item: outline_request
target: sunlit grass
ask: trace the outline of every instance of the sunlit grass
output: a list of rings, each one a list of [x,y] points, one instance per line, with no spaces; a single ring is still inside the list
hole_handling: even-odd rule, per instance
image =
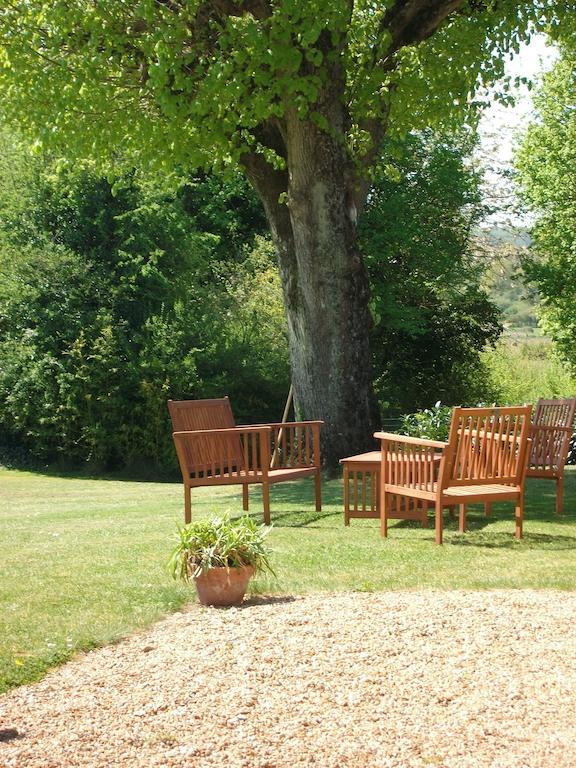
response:
[[[0,690],[40,677],[48,667],[65,659],[78,650],[112,642],[195,599],[193,588],[172,582],[165,569],[177,523],[182,521],[182,490],[180,484],[131,482],[112,479],[89,479],[0,470]],[[252,593],[302,593],[314,591],[410,589],[575,588],[574,557],[576,546],[576,472],[567,470],[566,513],[560,518],[554,515],[554,484],[543,481],[529,482],[524,540],[514,541],[512,507],[495,504],[493,518],[485,519],[479,507],[469,512],[470,531],[462,537],[448,520],[444,547],[433,545],[433,528],[423,529],[416,523],[394,522],[387,540],[380,539],[377,521],[352,520],[349,529],[343,526],[340,480],[324,482],[324,511],[314,512],[312,483],[306,480],[272,488],[272,563],[278,579],[265,576],[251,582]],[[228,511],[234,516],[241,514],[241,496],[239,488],[200,489],[193,492],[193,515],[204,516]],[[258,489],[251,489],[251,513],[261,520],[261,496]]]
[[[551,340],[545,337],[534,335],[524,337],[509,335],[503,337],[495,349],[486,351],[483,355],[492,383],[499,395],[499,403],[535,403],[540,398],[570,397],[576,389],[576,382],[567,367],[555,357]]]

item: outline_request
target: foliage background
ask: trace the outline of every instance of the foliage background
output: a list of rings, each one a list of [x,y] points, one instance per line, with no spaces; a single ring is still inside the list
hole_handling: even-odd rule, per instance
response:
[[[131,176],[117,179],[114,187],[87,167],[73,169],[63,161],[44,159],[29,164],[11,147],[22,163],[18,173],[11,171],[12,186],[3,186],[0,293],[0,425],[12,444],[24,446],[48,461],[89,462],[97,466],[173,465],[166,407],[167,398],[208,397],[227,392],[235,403],[238,419],[256,414],[263,419],[277,418],[289,386],[282,303],[271,247],[258,233],[263,229],[262,215],[241,179],[225,185],[202,177],[186,178],[174,194],[167,194]]]
[[[517,157],[517,167],[525,200],[537,218],[532,231],[534,250],[524,260],[524,270],[528,280],[541,296],[539,311],[542,326],[553,340],[560,358],[569,365],[574,375],[576,368],[576,44],[563,46],[560,58],[550,72],[546,74],[534,98],[536,115],[524,138]]]
[[[106,180],[88,164],[72,166],[66,159],[34,154],[4,130],[0,167],[0,428],[13,456],[19,449],[64,466],[88,463],[93,468],[176,469],[165,400],[230,395],[239,423],[275,420],[281,415],[290,380],[283,305],[275,258],[260,204],[240,176],[185,175],[172,186],[133,173]],[[469,134],[445,136],[423,133],[388,143],[360,227],[361,248],[370,274],[374,325],[370,332],[378,393],[385,417],[442,404],[525,400],[569,387],[560,368],[552,372],[546,360],[532,378],[511,372],[509,347],[494,346],[502,330],[498,309],[483,287],[490,262],[473,244],[473,232],[485,210],[480,198],[478,174],[467,161],[475,139]],[[544,360],[545,353],[520,349],[519,358]]]

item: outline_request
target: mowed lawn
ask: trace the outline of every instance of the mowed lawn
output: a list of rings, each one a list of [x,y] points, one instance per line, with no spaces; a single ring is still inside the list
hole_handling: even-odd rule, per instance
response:
[[[70,657],[74,652],[114,641],[195,599],[194,589],[172,581],[165,569],[177,524],[182,522],[182,489],[179,483],[153,483],[0,470],[0,691],[38,678],[51,666]],[[333,479],[323,484],[325,506],[321,514],[314,511],[312,482],[305,480],[272,488],[273,531],[269,537],[277,578],[261,577],[250,584],[252,593],[296,594],[305,592],[351,590],[541,588],[572,590],[576,585],[576,471],[567,470],[565,514],[558,518],[554,513],[554,483],[529,481],[524,540],[515,541],[512,505],[495,505],[493,517],[486,520],[480,508],[470,508],[469,531],[462,537],[448,520],[444,547],[433,545],[433,526],[426,530],[415,523],[393,522],[387,541],[380,538],[377,521],[352,521],[348,529],[342,524],[342,481]],[[193,492],[193,516],[227,513],[241,515],[241,489],[199,489]],[[250,489],[251,513],[261,520],[261,495],[257,488]]]

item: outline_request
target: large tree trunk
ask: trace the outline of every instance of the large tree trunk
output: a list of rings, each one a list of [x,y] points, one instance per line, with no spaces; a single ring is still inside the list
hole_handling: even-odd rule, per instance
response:
[[[258,155],[246,156],[244,164],[248,175],[263,201],[278,255],[288,323],[288,335],[295,397],[301,416],[306,419],[322,419],[325,423],[322,433],[323,460],[331,467],[341,458],[373,447],[373,431],[380,426],[377,405],[372,386],[372,364],[368,338],[371,325],[368,278],[357,244],[354,190],[349,164],[342,144],[310,122],[289,115],[282,138],[288,171],[275,171]]]
[[[347,107],[352,94],[347,93],[345,63],[350,53],[344,27],[331,29],[326,25],[313,46],[321,53],[319,66],[303,55],[296,79],[312,76],[308,84],[317,91],[311,104],[295,89],[279,97],[279,117],[270,117],[252,131],[256,146],[241,159],[248,176],[263,202],[277,250],[287,312],[292,375],[297,403],[304,419],[324,419],[323,452],[326,463],[334,465],[339,458],[363,450],[372,444],[372,431],[378,426],[378,411],[372,387],[372,369],[368,338],[370,327],[368,279],[356,242],[356,209],[363,205],[368,189],[367,177],[360,174],[346,147],[353,121]],[[397,69],[396,51],[426,39],[465,0],[392,0],[375,23],[371,66],[383,75]],[[376,100],[376,115],[371,108],[358,126],[365,137],[370,136],[370,146],[355,159],[368,169],[377,159],[386,127],[390,94],[397,85],[392,80]],[[208,8],[229,15],[251,14],[255,19],[267,22],[274,14],[274,4],[264,0],[238,0],[234,2],[200,3],[201,16]],[[284,159],[286,170],[280,171],[264,160],[266,147]],[[348,24],[352,26],[353,2],[342,6],[348,9]],[[293,33],[294,50],[298,48],[296,29]],[[385,34],[388,39],[385,47],[381,42]]]

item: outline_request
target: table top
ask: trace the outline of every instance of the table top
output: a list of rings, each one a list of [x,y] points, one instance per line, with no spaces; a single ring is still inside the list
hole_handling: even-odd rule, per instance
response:
[[[340,459],[340,464],[349,463],[377,464],[380,464],[381,458],[381,451],[373,451]]]

